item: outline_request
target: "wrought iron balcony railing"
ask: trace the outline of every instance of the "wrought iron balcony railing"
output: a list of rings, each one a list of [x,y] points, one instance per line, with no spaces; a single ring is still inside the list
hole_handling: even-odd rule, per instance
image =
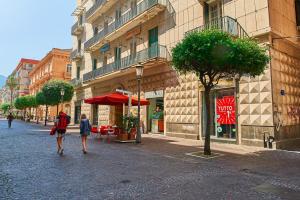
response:
[[[84,55],[84,51],[81,49],[82,50],[75,49],[77,50],[72,51],[70,56],[71,58],[71,60],[78,60],[82,59]]]
[[[105,4],[108,0],[96,0],[94,4],[86,13],[86,18],[88,18],[92,16],[99,7]]]
[[[84,28],[83,29],[83,25],[78,22],[77,22],[72,26],[71,30],[71,34],[74,35],[80,35],[82,33]]]
[[[166,7],[166,8],[169,12],[173,13],[175,12],[169,0],[144,0],[138,4],[135,10],[130,10],[121,16],[121,18],[117,20],[117,19],[106,28],[101,31],[93,37],[87,41],[84,45],[84,49],[87,50],[94,45],[101,41],[105,37],[110,34],[117,30],[137,17],[153,7],[157,5],[160,5]]]
[[[83,82],[86,82],[97,78],[114,72],[128,68],[132,66],[141,62],[141,63],[145,63],[153,59],[157,58],[161,58],[167,61],[170,59],[170,55],[166,47],[167,46],[163,46],[156,44],[151,47],[143,50],[136,53],[136,55],[131,55],[123,58],[118,61],[105,65],[102,67],[87,73],[83,75]]]
[[[221,30],[230,34],[235,37],[243,38],[248,37],[249,37],[245,30],[243,28],[237,21],[237,20],[232,18],[228,16],[224,16],[215,20],[212,20],[199,27],[198,27],[187,32],[185,33],[188,34],[192,32],[197,32],[209,29],[216,29]]]
[[[75,78],[70,81],[70,82],[74,87],[78,87],[78,86],[82,85],[82,79]]]

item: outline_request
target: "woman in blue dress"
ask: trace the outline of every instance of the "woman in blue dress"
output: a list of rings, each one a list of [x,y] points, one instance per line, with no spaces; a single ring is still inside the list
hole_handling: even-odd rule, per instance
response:
[[[85,114],[83,114],[81,115],[80,126],[80,133],[82,141],[82,145],[83,149],[82,150],[85,155],[87,152],[87,145],[86,140],[87,142],[87,136],[91,135],[90,134],[91,127],[90,123]]]

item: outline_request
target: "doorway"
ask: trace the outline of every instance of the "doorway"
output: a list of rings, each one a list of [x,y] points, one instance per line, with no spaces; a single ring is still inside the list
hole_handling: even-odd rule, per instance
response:
[[[76,102],[75,105],[74,121],[75,124],[79,124],[80,120],[81,112],[81,102]]]
[[[162,134],[164,133],[164,102],[163,97],[158,97],[156,98],[151,98],[147,99],[150,103],[148,107],[147,108],[147,132]]]

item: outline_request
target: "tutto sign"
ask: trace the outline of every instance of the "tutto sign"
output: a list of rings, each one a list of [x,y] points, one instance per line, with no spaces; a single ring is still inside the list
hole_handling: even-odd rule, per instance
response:
[[[218,116],[217,121],[217,123],[227,125],[236,124],[235,107],[235,100],[234,96],[227,96],[220,99],[217,99],[216,106],[216,112]]]
[[[145,98],[147,99],[156,98],[160,98],[164,96],[164,94],[163,90],[161,90],[157,91],[145,92]]]

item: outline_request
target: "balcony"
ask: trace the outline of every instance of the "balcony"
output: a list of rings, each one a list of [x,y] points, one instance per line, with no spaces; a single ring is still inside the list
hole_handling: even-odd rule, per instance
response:
[[[90,72],[83,75],[83,81],[84,83],[104,76],[109,74],[121,72],[121,71],[129,68],[139,63],[143,63],[144,67],[149,67],[159,65],[163,63],[167,63],[170,59],[170,55],[166,47],[157,44],[151,47],[138,52],[135,56],[128,56],[121,59],[120,61],[116,61],[112,63],[105,65],[102,67]]]
[[[136,10],[130,10],[122,15],[120,19],[108,25],[107,29],[104,29],[97,34],[86,42],[85,41],[84,47],[85,51],[94,51],[96,50],[106,43],[114,40],[125,34],[127,32],[137,26],[154,17],[167,8],[171,12],[175,12],[168,0],[144,0],[138,4]]]
[[[78,36],[82,34],[84,29],[83,25],[78,22],[77,22],[72,26],[71,30],[71,34],[75,36]]]
[[[86,18],[87,22],[91,23],[97,19],[99,17],[108,11],[114,4],[118,2],[118,0],[96,0],[95,4],[86,12]]]
[[[84,51],[82,49],[80,50],[76,50],[78,49],[75,50],[71,52],[71,57],[70,55],[71,59],[71,60],[76,61],[78,61],[82,59],[84,55]]]
[[[79,79],[75,78],[70,81],[70,82],[74,87],[78,87],[82,85],[82,79]]]
[[[228,33],[234,37],[244,38],[249,37],[245,30],[243,28],[237,21],[237,20],[232,18],[228,16],[224,16],[215,20],[210,21],[201,26],[187,32],[185,33],[188,34],[192,32],[198,32],[209,29],[214,29],[221,30]]]

